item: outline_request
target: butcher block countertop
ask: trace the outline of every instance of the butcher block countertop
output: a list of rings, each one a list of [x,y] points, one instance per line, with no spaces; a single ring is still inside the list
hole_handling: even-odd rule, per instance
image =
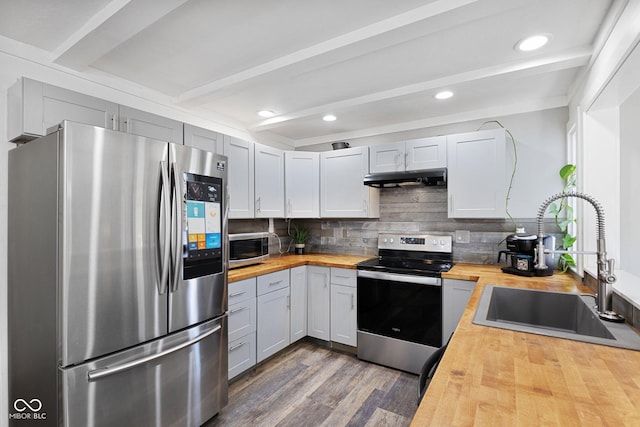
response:
[[[640,351],[628,350],[477,325],[471,323],[482,291],[487,284],[568,292],[588,292],[569,274],[555,274],[549,277],[527,278],[502,273],[497,266],[468,265],[458,264],[442,277],[478,281],[475,290],[432,381],[414,417],[411,426],[535,426],[546,425],[569,426],[640,426]]]
[[[472,322],[480,296],[486,284],[568,292],[590,292],[588,288],[581,286],[579,280],[568,274],[555,274],[549,277],[529,278],[505,274],[495,265],[456,264],[443,278],[477,281],[477,285],[434,377],[412,421],[411,427],[434,426],[539,426],[543,425],[566,426],[640,426],[640,352],[477,325]],[[302,255],[273,256],[264,264],[231,270],[229,274],[229,283],[301,265],[314,265],[355,269],[355,264],[368,258],[363,256],[310,254]]]
[[[286,255],[278,256],[271,255],[267,261],[261,264],[228,270],[228,282],[235,282],[249,278],[303,265],[311,265],[355,269],[357,263],[365,260],[371,258],[371,256],[337,255],[332,254],[308,254],[303,255]]]

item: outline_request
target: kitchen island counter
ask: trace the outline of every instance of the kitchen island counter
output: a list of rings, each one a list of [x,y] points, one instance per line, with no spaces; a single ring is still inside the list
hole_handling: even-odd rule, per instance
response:
[[[549,277],[529,278],[505,274],[497,266],[458,264],[450,272],[442,274],[444,278],[477,281],[477,285],[429,388],[412,421],[412,426],[456,426],[621,425],[640,425],[640,351],[629,350],[476,325],[472,322],[479,299],[486,284],[567,292],[590,292],[570,274],[555,274]]]

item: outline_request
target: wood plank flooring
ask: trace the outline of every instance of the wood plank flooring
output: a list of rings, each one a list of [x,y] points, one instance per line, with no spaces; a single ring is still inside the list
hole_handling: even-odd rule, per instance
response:
[[[293,344],[289,349],[258,367],[252,372],[231,384],[229,390],[229,404],[214,418],[207,423],[204,427],[231,426],[333,426],[408,426],[417,408],[417,376],[361,361],[353,355],[335,351],[312,342],[303,341]]]

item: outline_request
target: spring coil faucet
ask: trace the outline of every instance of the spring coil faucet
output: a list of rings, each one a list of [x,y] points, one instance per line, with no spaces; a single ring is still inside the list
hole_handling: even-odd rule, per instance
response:
[[[615,259],[607,259],[605,237],[605,225],[604,211],[600,203],[590,196],[579,192],[557,193],[543,202],[538,211],[537,216],[537,231],[538,241],[536,251],[536,257],[538,262],[534,268],[542,271],[548,268],[545,263],[545,253],[565,252],[551,249],[545,249],[543,242],[544,233],[543,228],[543,218],[547,209],[552,202],[559,199],[571,197],[580,198],[586,200],[593,206],[596,211],[597,219],[597,241],[598,291],[596,301],[596,311],[601,319],[616,322],[623,322],[624,318],[612,310],[612,285],[616,280],[614,273]]]

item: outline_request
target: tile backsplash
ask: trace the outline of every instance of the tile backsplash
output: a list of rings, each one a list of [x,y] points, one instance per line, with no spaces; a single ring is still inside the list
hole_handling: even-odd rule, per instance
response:
[[[339,253],[372,256],[377,255],[377,239],[380,232],[428,233],[450,235],[454,236],[453,254],[455,262],[463,262],[489,264],[496,264],[499,251],[505,249],[504,238],[515,231],[514,224],[508,219],[450,219],[447,215],[447,190],[443,187],[413,187],[383,188],[380,193],[380,219],[293,219],[292,223],[303,225],[309,229],[311,237],[306,250],[312,253]],[[272,236],[270,240],[270,253],[286,252],[289,245],[288,228],[290,223],[283,220],[275,220],[275,231],[279,238]],[[254,220],[232,220],[229,227],[230,232],[263,231],[268,230],[268,222],[265,218]],[[516,218],[515,223],[531,233],[536,233],[536,218]],[[470,243],[456,243],[455,238],[455,230],[469,230]],[[552,219],[545,219],[545,231],[558,232],[557,227]]]

